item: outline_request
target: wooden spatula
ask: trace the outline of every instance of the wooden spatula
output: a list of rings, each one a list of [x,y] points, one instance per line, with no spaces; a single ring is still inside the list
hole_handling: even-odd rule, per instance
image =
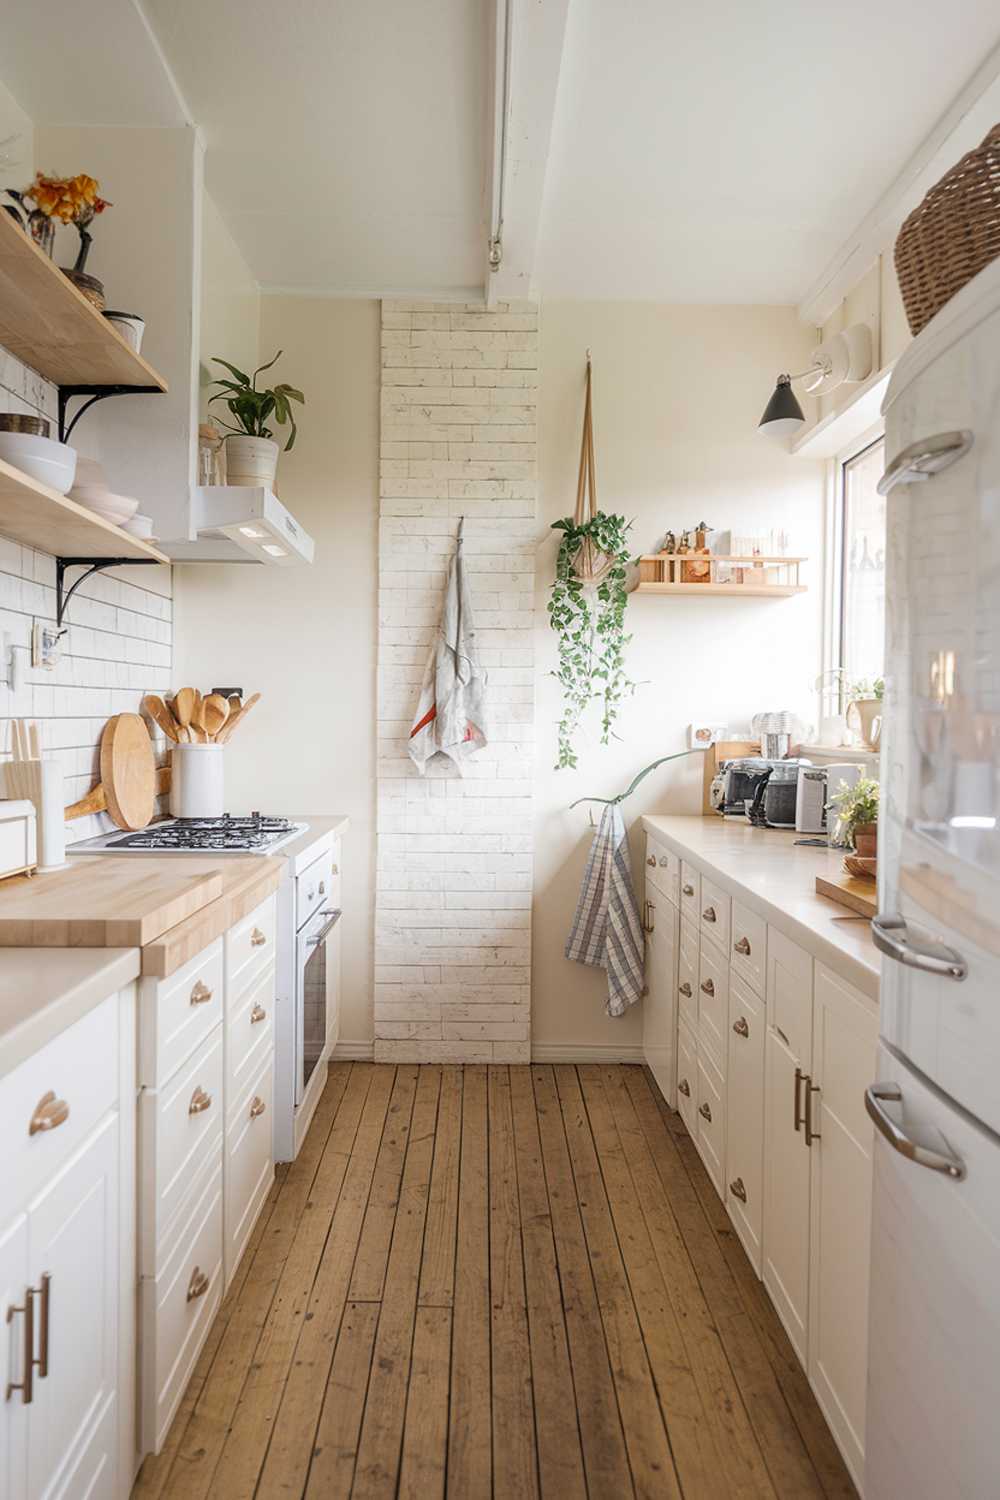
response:
[[[188,686],[179,690],[176,694],[173,701],[173,712],[180,726],[185,732],[184,739],[190,741],[194,739],[191,729],[192,721],[198,698],[196,690]]]
[[[260,693],[255,693],[241,705],[239,709],[231,713],[221,732],[217,736],[217,743],[224,743],[228,741],[235,729],[261,697]]]
[[[210,694],[203,700],[200,717],[202,726],[205,730],[210,740],[215,740],[230,716],[230,708],[229,701],[220,694]]]
[[[179,742],[180,738],[179,731],[180,727],[164,701],[157,695],[150,694],[145,696],[142,702],[142,708],[173,742]]]

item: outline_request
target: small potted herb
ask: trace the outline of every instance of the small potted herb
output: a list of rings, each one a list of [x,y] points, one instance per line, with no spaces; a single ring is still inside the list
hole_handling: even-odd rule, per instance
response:
[[[305,404],[302,392],[285,383],[259,391],[256,386],[257,377],[275,364],[282,354],[280,349],[272,360],[257,368],[250,376],[222,358],[214,357],[212,361],[226,367],[233,379],[218,378],[213,383],[221,388],[209,399],[209,405],[221,401],[229,411],[233,424],[222,422],[230,434],[226,440],[227,482],[232,485],[272,488],[278,460],[278,445],[273,440],[272,422],[277,426],[288,425],[290,430],[283,451],[288,452],[294,446],[297,430],[291,403]]]
[[[879,783],[871,778],[861,778],[852,787],[841,783],[841,789],[834,794],[827,805],[827,811],[836,813],[838,842],[850,842],[859,858],[875,858],[877,853],[877,827],[879,812]]]

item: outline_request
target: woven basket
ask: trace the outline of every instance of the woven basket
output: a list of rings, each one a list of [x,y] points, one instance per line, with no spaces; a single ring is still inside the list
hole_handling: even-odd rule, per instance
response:
[[[966,154],[928,193],[903,224],[895,245],[895,266],[911,333],[917,335],[937,312],[974,276],[1000,254],[1000,123],[992,128],[979,147]]]

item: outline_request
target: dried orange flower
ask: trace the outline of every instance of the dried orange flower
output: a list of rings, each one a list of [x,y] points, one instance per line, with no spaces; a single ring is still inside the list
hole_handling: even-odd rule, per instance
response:
[[[33,200],[41,212],[66,224],[87,225],[97,213],[112,205],[98,195],[99,182],[84,172],[71,178],[61,178],[37,172],[34,183],[25,191],[24,196]]]

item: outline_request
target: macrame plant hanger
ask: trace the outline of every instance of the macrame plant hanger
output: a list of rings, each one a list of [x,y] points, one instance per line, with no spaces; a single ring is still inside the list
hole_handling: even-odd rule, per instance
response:
[[[580,527],[595,518],[598,512],[592,414],[592,368],[591,353],[588,348],[586,356],[586,376],[585,401],[577,495],[574,518],[576,526]],[[582,582],[595,585],[600,583],[614,565],[614,559],[596,547],[592,539],[585,536],[573,559],[573,571]]]

